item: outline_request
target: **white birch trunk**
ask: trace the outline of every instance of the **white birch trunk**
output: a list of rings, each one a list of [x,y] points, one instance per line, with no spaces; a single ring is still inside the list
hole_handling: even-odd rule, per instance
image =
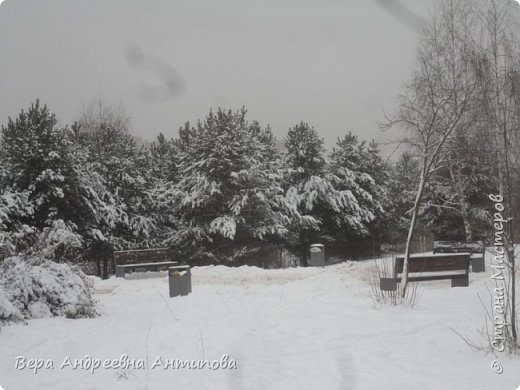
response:
[[[409,261],[412,241],[420,204],[422,196],[426,182],[426,161],[424,161],[419,185],[416,197],[414,204],[412,213],[412,217],[409,228],[407,239],[404,259],[403,266],[402,278],[401,283],[401,295],[403,299],[405,297],[408,284],[408,275]]]

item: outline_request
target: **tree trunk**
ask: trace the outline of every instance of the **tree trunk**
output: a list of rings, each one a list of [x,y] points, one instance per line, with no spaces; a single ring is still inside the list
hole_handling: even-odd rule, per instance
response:
[[[307,267],[308,265],[308,258],[306,253],[305,250],[304,250],[301,255],[300,261],[301,261],[302,266]]]
[[[460,203],[461,205],[461,213],[463,220],[465,237],[467,243],[473,241],[473,237],[472,228],[469,215],[468,209],[468,205],[461,199]]]
[[[516,263],[514,245],[514,231],[513,204],[511,186],[511,171],[510,167],[511,165],[509,157],[509,143],[505,133],[504,135],[505,163],[505,172],[507,195],[507,203],[509,220],[508,223],[509,243],[507,252],[509,260],[511,278],[510,276],[511,302],[511,328],[512,340],[515,347],[516,348],[518,340],[517,332],[516,309]]]
[[[511,302],[511,333],[513,344],[517,347],[518,338],[517,333],[516,310],[516,296],[515,298],[516,292],[516,282],[515,284],[516,270],[515,263],[514,246],[512,242],[511,242],[507,251],[507,256],[509,257],[510,265],[510,280]]]
[[[108,260],[105,256],[103,259],[103,279],[108,279]]]
[[[403,268],[401,285],[402,287],[401,292],[401,296],[403,299],[406,295],[406,293],[408,282],[408,269],[411,247],[412,242],[417,218],[420,204],[426,182],[426,160],[423,164],[419,186],[413,208],[412,218],[410,224],[407,238]]]

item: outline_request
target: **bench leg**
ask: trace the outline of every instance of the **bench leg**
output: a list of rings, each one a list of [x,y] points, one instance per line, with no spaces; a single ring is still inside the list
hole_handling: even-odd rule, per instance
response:
[[[471,259],[471,264],[472,272],[476,273],[481,272],[485,272],[485,262],[484,257],[480,257],[482,258],[475,258]]]
[[[452,278],[451,281],[451,287],[468,287],[469,285],[469,276],[466,275],[466,276],[458,278]]]
[[[380,278],[380,287],[381,291],[397,291],[397,280],[394,278]]]
[[[123,267],[117,266],[116,265],[115,272],[116,277],[120,277],[124,278],[125,276],[125,269]]]

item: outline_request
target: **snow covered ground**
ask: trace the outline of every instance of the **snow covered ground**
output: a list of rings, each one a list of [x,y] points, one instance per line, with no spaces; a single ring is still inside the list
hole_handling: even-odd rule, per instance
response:
[[[484,325],[484,312],[477,295],[489,300],[490,273],[471,274],[469,288],[451,288],[449,281],[420,283],[421,297],[415,307],[375,307],[368,282],[371,262],[349,262],[321,268],[306,268],[279,270],[264,270],[251,267],[229,268],[222,266],[193,268],[193,293],[185,297],[169,298],[167,276],[163,273],[132,275],[127,279],[96,280],[96,297],[101,303],[102,316],[94,319],[71,320],[63,318],[32,320],[26,325],[7,326],[0,330],[0,385],[7,390],[44,389],[232,389],[361,389],[419,389],[423,390],[466,389],[516,390],[520,383],[520,358],[510,359],[504,354],[497,355],[504,371],[500,376],[491,369],[492,355],[470,349],[449,327],[480,345],[487,343],[480,332]],[[163,367],[169,359],[219,360],[225,354],[236,361],[237,369],[196,369]],[[75,359],[87,366],[86,354],[103,365],[106,359],[117,360],[126,354],[135,367],[123,361],[123,367],[91,370],[71,366]],[[35,370],[15,368],[16,356],[28,359],[44,359],[52,368]],[[23,359],[18,359],[19,368],[23,366]]]

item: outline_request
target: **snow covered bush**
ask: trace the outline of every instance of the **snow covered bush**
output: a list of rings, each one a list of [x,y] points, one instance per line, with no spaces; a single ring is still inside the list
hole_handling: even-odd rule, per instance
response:
[[[58,220],[51,221],[51,226],[43,228],[36,236],[36,244],[26,252],[38,258],[53,260],[54,259],[65,259],[69,260],[74,258],[74,253],[81,249],[83,244],[83,238],[77,232],[77,227],[75,224],[58,219]]]
[[[90,317],[97,315],[96,304],[91,294],[92,282],[78,267],[65,264],[60,264],[50,261],[44,261],[39,264],[35,259],[14,256],[6,259],[0,268],[0,321],[7,321],[19,318],[39,318],[55,316],[65,316],[69,318]]]
[[[6,293],[0,285],[0,323],[5,322],[16,322],[22,320],[23,316],[21,315],[20,311],[15,308],[11,302],[10,302]]]

